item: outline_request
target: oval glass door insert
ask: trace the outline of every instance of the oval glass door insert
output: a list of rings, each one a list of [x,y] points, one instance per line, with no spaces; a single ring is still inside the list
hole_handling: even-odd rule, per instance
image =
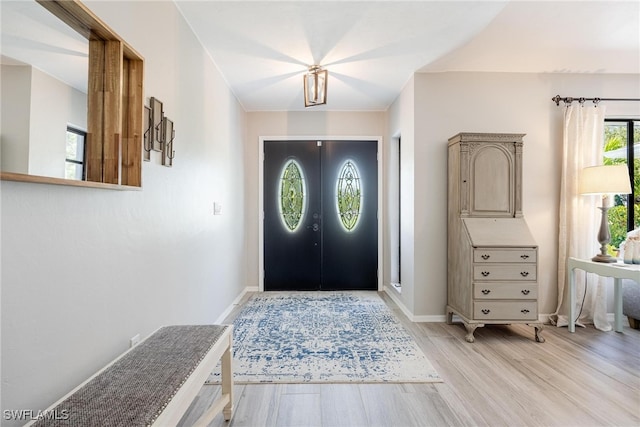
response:
[[[357,167],[353,161],[347,160],[340,170],[337,182],[337,209],[341,224],[348,231],[352,231],[356,226],[361,215],[362,195],[361,181]]]
[[[290,159],[286,163],[281,174],[279,189],[279,203],[281,218],[284,225],[288,230],[292,232],[296,231],[302,222],[305,213],[306,197],[307,190],[303,172],[301,167],[294,159]]]

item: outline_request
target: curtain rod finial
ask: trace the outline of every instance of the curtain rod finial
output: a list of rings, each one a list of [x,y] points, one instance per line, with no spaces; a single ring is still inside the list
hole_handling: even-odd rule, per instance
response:
[[[556,106],[559,106],[559,104],[562,99],[559,94],[554,97],[550,99],[556,103]]]

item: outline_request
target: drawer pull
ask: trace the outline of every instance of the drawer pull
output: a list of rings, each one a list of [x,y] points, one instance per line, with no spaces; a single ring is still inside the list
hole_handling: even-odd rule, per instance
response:
[[[528,271],[525,271],[520,273],[522,275],[520,276],[526,277],[530,274],[529,273]]]
[[[529,310],[527,309],[523,309],[522,308],[521,313],[525,314],[529,313]]]
[[[484,260],[488,260],[490,257],[491,256],[487,254],[483,254],[482,256],[481,254],[481,258]]]
[[[524,289],[521,291],[524,295],[528,295],[530,292],[531,291],[527,289]]]
[[[524,254],[520,256],[523,260],[525,260],[529,258],[529,255]]]
[[[484,278],[485,277],[489,276],[490,272],[486,271],[482,271],[481,274]]]
[[[486,315],[487,314],[491,313],[490,312],[490,309],[482,309],[481,312]]]
[[[489,289],[484,289],[480,292],[482,292],[482,294],[487,295],[491,292]]]

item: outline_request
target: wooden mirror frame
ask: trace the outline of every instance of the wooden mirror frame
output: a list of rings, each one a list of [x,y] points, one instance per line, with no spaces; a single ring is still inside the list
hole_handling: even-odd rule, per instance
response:
[[[144,59],[130,46],[83,4],[77,0],[35,0],[40,4],[80,34],[89,40],[89,65],[87,99],[86,181],[79,181],[5,172],[0,172],[0,179],[5,180],[91,187],[129,189],[133,187],[141,187],[141,180],[144,100],[143,93]]]

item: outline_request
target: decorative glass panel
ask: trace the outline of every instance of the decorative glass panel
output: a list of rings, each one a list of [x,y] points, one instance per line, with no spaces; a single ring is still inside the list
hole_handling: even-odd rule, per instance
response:
[[[337,208],[340,219],[343,226],[347,231],[352,231],[356,226],[360,217],[362,198],[361,182],[357,167],[350,159],[343,166],[340,171],[337,184]]]
[[[305,213],[306,195],[306,185],[302,170],[300,166],[295,160],[291,159],[285,165],[282,172],[280,180],[279,199],[281,218],[286,228],[290,231],[295,231],[301,223]]]

